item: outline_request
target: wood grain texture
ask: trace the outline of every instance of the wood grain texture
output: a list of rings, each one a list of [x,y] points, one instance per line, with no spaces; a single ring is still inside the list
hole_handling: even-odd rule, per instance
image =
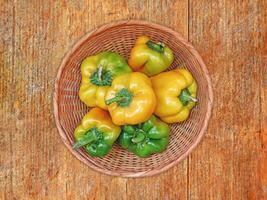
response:
[[[0,132],[0,199],[167,199],[267,199],[267,100],[267,28],[266,1],[260,0],[241,1],[179,0],[140,0],[70,1],[72,0],[46,1],[12,1],[0,0]],[[214,94],[214,108],[209,128],[200,145],[188,158],[175,167],[157,176],[139,179],[130,179],[108,176],[95,172],[76,159],[64,146],[59,137],[54,123],[52,105],[52,94],[56,72],[63,56],[74,43],[87,32],[104,23],[120,19],[143,19],[169,26],[181,34],[191,42],[201,54],[209,70],[212,79]]]
[[[197,151],[190,155],[189,166],[189,184],[190,190],[189,199],[263,199],[266,194],[265,185],[261,182],[261,178],[267,175],[260,170],[263,160],[266,155],[262,148],[262,140],[261,135],[266,134],[261,128],[261,116],[266,115],[263,111],[261,103],[264,99],[261,95],[261,89],[267,87],[261,81],[263,77],[262,69],[266,69],[266,24],[261,20],[266,18],[266,13],[263,13],[266,6],[262,1],[211,1],[193,1],[190,5],[189,39],[198,49],[209,69],[212,79],[214,91],[214,101],[213,114],[208,131],[205,138]],[[203,184],[207,189],[203,190]],[[267,167],[265,158],[265,169]]]

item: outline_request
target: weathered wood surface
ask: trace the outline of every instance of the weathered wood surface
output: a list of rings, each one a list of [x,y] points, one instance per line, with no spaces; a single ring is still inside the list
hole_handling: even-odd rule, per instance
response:
[[[151,199],[267,199],[267,193],[267,78],[267,2],[263,0],[238,1],[184,0],[148,0],[134,0],[78,1],[58,0],[36,1],[26,0],[14,1],[0,0],[0,199]],[[212,80],[215,100],[212,116],[208,130],[201,143],[191,155],[177,166],[160,175],[146,178],[130,179],[108,176],[95,172],[76,159],[65,147],[61,141],[54,123],[51,100],[56,72],[62,58],[75,41],[87,32],[104,23],[121,19],[143,19],[168,26],[179,32],[193,44],[202,56],[209,70]]]

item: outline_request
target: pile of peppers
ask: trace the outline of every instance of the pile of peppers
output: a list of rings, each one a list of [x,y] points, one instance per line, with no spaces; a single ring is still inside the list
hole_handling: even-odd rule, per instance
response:
[[[128,63],[122,56],[115,52],[105,51],[86,57],[81,64],[81,83],[79,91],[80,100],[92,109],[83,117],[81,122],[77,127],[74,132],[75,143],[72,145],[74,149],[84,148],[87,153],[95,157],[102,157],[108,154],[111,150],[113,145],[117,143],[123,148],[128,150],[139,157],[147,157],[153,154],[162,152],[167,149],[170,136],[170,129],[168,124],[182,122],[190,116],[190,112],[197,102],[197,83],[193,76],[186,68],[182,66],[170,71],[166,71],[171,65],[174,59],[174,55],[171,49],[165,44],[160,41],[155,42],[146,36],[140,36],[137,39],[131,51]]]

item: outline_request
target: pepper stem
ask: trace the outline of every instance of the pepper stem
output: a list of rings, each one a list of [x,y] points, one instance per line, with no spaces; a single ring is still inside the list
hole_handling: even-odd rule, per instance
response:
[[[125,97],[121,97],[117,96],[116,97],[106,100],[106,104],[109,105],[116,102],[124,101],[125,99]]]
[[[96,140],[97,140],[97,136],[95,131],[93,130],[95,129],[90,129],[89,131],[84,134],[86,135],[84,135],[74,144],[73,144],[72,148],[75,149],[77,149],[90,143]]]
[[[189,99],[194,102],[195,102],[199,101],[195,98],[191,96],[189,96]]]
[[[144,140],[145,139],[145,135],[143,133],[139,132],[136,136],[135,138],[132,138],[132,142],[134,143],[138,143]]]
[[[91,75],[90,78],[90,82],[95,85],[98,86],[111,86],[112,80],[113,78],[110,70],[106,69],[101,63]]]
[[[102,74],[103,66],[101,64],[98,69],[98,78],[101,82],[102,80]]]
[[[163,43],[155,43],[151,41],[147,41],[149,42],[146,42],[147,47],[160,53],[163,53],[164,51],[164,47]]]
[[[179,98],[183,105],[186,106],[190,101],[195,102],[199,101],[195,98],[196,97],[191,96],[191,94],[189,90],[187,89],[189,88],[186,88],[182,90],[178,98]]]
[[[105,101],[106,104],[109,105],[113,103],[117,103],[117,105],[121,107],[125,107],[129,106],[132,100],[133,96],[131,92],[130,92],[125,88],[124,88],[120,90],[114,95],[116,96],[112,98]]]

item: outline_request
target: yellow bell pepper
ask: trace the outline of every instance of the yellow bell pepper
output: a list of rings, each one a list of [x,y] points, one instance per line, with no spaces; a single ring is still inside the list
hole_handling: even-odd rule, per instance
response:
[[[112,84],[107,93],[106,98],[106,104],[108,105],[108,109],[110,113],[113,123],[117,125],[123,125],[128,124],[132,125],[144,122],[148,120],[154,111],[156,104],[156,99],[151,83],[150,79],[144,74],[139,72],[133,72],[135,73],[126,74],[118,76],[113,80]]]
[[[136,41],[135,45],[134,46],[131,51],[130,57],[128,61],[128,63],[133,70],[142,72],[149,76],[152,76],[158,74],[163,71],[167,69],[171,64],[172,63],[174,58],[172,50],[168,47],[162,43],[155,43],[151,41],[149,37],[145,36],[140,36]]]
[[[153,87],[157,100],[157,105],[155,110],[155,114],[161,118],[164,122],[171,123],[181,122],[185,120],[189,117],[190,111],[196,103],[197,101],[196,97],[197,93],[197,84],[195,80],[189,71],[185,69],[177,69],[162,73],[151,78]]]
[[[117,76],[122,74],[129,73],[133,70],[129,67],[123,57],[116,53],[112,52],[107,52],[105,51],[98,54],[88,57],[84,59],[81,65],[81,71],[82,79],[79,94],[80,99],[89,107],[93,107],[97,106],[103,109],[107,110],[107,107],[105,103],[105,97],[106,93],[112,82],[113,78]]]

